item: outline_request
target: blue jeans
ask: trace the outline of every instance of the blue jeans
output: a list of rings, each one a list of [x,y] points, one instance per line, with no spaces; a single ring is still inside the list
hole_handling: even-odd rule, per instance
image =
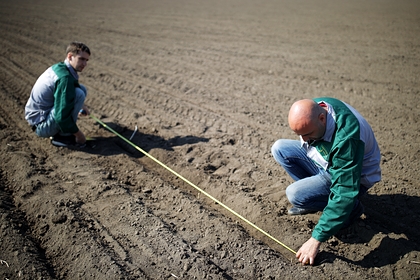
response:
[[[50,112],[45,120],[36,126],[35,132],[39,137],[43,137],[47,138],[56,135],[57,133],[61,133],[61,129],[56,122],[54,117],[55,109],[53,108]],[[80,83],[80,88],[76,88],[75,104],[72,112],[72,116],[75,121],[77,121],[79,112],[82,108],[87,94],[87,88]]]
[[[331,177],[329,173],[322,168],[317,166],[307,155],[305,150],[301,146],[300,141],[294,140],[280,139],[274,143],[271,149],[274,158],[286,171],[295,181],[295,182],[288,186],[286,190],[287,197],[291,204],[295,207],[316,211],[323,211],[328,202],[331,185]],[[361,185],[359,195],[364,194],[368,189],[362,186]],[[355,208],[358,204],[358,200],[355,205]]]

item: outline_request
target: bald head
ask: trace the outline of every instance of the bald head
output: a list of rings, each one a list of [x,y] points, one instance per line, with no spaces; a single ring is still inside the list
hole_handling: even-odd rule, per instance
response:
[[[298,101],[293,104],[289,112],[288,119],[289,125],[292,130],[297,134],[302,136],[316,134],[314,137],[318,138],[323,136],[324,131],[325,133],[326,117],[326,111],[319,105],[313,100],[309,99],[304,99]],[[309,137],[309,138],[313,140],[316,138]]]

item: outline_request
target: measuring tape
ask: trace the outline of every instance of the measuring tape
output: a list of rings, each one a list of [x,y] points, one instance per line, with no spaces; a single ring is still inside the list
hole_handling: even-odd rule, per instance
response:
[[[292,249],[269,234],[257,226],[255,225],[245,218],[231,209],[220,201],[201,189],[178,173],[168,167],[152,156],[129,140],[124,137],[108,126],[103,122],[94,116],[95,115],[90,114],[90,117],[94,120],[113,133],[129,144],[136,149],[154,161],[169,171],[200,192],[215,202],[220,205],[234,215],[268,237],[294,254],[297,253]]]

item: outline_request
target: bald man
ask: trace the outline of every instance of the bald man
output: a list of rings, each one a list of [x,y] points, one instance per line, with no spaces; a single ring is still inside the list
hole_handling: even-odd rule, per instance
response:
[[[319,211],[323,212],[313,231],[312,236],[298,251],[296,256],[302,264],[313,264],[321,243],[325,241],[340,230],[349,226],[364,213],[364,208],[358,198],[381,179],[380,158],[380,151],[372,129],[365,119],[351,106],[339,100],[327,97],[299,100],[292,105],[288,117],[289,126],[301,139],[295,140],[279,139],[272,147],[272,153],[275,159],[296,182],[287,187],[286,192],[287,197],[293,207],[287,212],[291,215],[301,215]]]

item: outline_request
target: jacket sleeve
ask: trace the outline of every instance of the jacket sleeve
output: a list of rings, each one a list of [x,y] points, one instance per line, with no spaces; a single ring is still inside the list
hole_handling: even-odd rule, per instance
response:
[[[76,124],[76,120],[73,119],[72,114],[74,109],[75,101],[75,81],[67,76],[57,80],[54,95],[55,100],[54,103],[55,112],[54,117],[55,120],[58,125],[63,133],[75,133],[79,130]]]
[[[339,231],[345,221],[348,219],[353,208],[360,189],[360,182],[364,153],[364,144],[362,140],[350,138],[342,141],[331,151],[330,158],[331,165],[329,169],[332,183],[328,203],[323,212],[318,223],[315,227],[312,236],[320,242],[324,242],[331,236]]]

